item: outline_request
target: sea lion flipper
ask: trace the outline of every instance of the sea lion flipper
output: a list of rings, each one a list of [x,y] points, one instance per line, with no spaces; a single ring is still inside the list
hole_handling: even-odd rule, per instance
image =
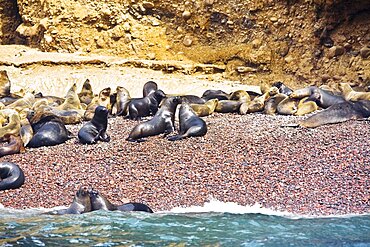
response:
[[[166,138],[170,141],[175,141],[183,139],[183,136],[181,135],[177,135],[173,136]]]

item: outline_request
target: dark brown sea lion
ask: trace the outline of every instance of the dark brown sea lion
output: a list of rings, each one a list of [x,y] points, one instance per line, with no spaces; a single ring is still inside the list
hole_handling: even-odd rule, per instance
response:
[[[81,90],[79,94],[78,92],[78,95],[80,102],[86,104],[86,105],[90,104],[94,96],[93,90],[89,79],[86,79],[85,82],[84,82]]]
[[[89,190],[86,186],[82,186],[76,193],[72,203],[67,209],[58,210],[50,213],[53,214],[63,215],[66,214],[80,214],[93,211],[92,210],[90,197]]]
[[[108,114],[109,112],[107,108],[103,106],[99,106],[95,109],[95,113],[94,116],[91,121],[87,122],[79,131],[78,133],[78,137],[79,141],[83,144],[94,144],[99,140],[106,142],[110,142],[110,137],[106,132],[108,124]]]
[[[1,139],[7,143],[5,145],[1,146],[0,147],[0,157],[8,155],[20,153],[25,151],[24,147],[23,142],[20,136],[10,135],[8,135]]]
[[[181,102],[185,102],[189,104],[202,104],[206,102],[206,100],[198,96],[194,95],[179,95],[181,99]]]
[[[157,89],[158,91],[158,86],[156,82],[152,81],[149,81],[145,83],[143,87],[143,97],[145,97],[152,93],[154,93]]]
[[[177,105],[180,103],[180,98],[177,96],[173,97],[169,97],[165,99],[158,111],[152,119],[148,121],[140,123],[134,127],[129,136],[126,140],[131,141],[137,141],[146,137],[158,135],[163,133],[167,135],[168,134],[174,131],[175,127],[174,122],[174,117]]]
[[[203,104],[190,104],[190,105],[194,111],[197,115],[197,116],[202,117],[211,115],[214,112],[219,100],[217,99],[212,99],[207,101]]]
[[[356,102],[346,101],[334,104],[328,108],[315,114],[300,122],[300,126],[312,128],[328,124],[339,123],[351,120],[361,119],[370,117],[370,100],[361,100]]]
[[[225,92],[221,90],[206,90],[201,97],[207,101],[211,99],[215,99],[217,98],[219,100],[228,100],[230,96],[230,95]]]
[[[169,137],[168,140],[172,141],[179,140],[183,139],[183,138],[199,136],[204,136],[207,132],[207,126],[205,121],[199,117],[197,115],[192,109],[189,104],[185,103],[182,103],[179,110],[179,134],[174,136]]]
[[[6,70],[0,70],[0,98],[1,98],[5,97],[10,96],[11,83],[10,81]]]
[[[139,120],[143,117],[144,117],[156,114],[158,110],[160,102],[166,97],[165,93],[161,90],[156,90],[156,91],[143,98],[137,98],[131,99],[131,100],[128,105],[128,117],[131,119],[135,120]]]
[[[17,164],[10,162],[0,162],[0,191],[4,190],[15,189],[19,188],[20,187],[24,184],[25,180],[24,174],[22,170]]]
[[[290,98],[299,99],[301,99],[305,97],[309,97],[309,100],[315,101],[318,106],[323,108],[327,108],[332,105],[338,103],[343,102],[346,100],[341,96],[339,96],[334,94],[330,91],[324,90],[319,88],[315,86],[310,86],[305,88],[297,90],[291,93]]]

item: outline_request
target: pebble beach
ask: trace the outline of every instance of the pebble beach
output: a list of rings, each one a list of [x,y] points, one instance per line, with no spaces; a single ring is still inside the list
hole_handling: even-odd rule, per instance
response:
[[[370,143],[369,139],[370,121],[352,121],[310,129],[300,127],[294,128],[283,126],[296,123],[306,117],[284,116],[270,116],[258,113],[244,115],[215,113],[205,118],[209,132],[203,137],[190,138],[173,142],[169,141],[162,135],[148,138],[143,142],[129,142],[125,140],[137,122],[120,117],[110,118],[107,132],[112,140],[107,143],[100,142],[94,145],[81,145],[75,137],[60,145],[33,149],[27,148],[26,152],[0,158],[0,161],[9,161],[17,163],[24,171],[26,178],[25,184],[19,189],[0,192],[0,203],[6,207],[18,209],[37,208],[51,208],[57,206],[69,206],[77,189],[82,185],[90,186],[98,190],[112,202],[118,204],[131,201],[146,203],[155,211],[166,211],[176,207],[200,206],[211,200],[226,202],[234,202],[240,205],[253,205],[257,203],[266,208],[305,215],[334,215],[370,213]],[[66,126],[75,136],[83,124]]]

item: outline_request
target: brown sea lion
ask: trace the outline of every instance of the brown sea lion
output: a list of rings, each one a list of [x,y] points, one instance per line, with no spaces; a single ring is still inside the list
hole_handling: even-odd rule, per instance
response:
[[[65,100],[65,99],[60,97],[49,95],[50,96],[45,96],[40,92],[36,94],[35,93],[35,98],[36,102],[40,101],[41,100],[46,100],[48,105],[55,107],[56,107],[62,104]]]
[[[240,107],[239,112],[242,116],[243,115],[247,113],[250,113],[262,111],[264,110],[264,106],[266,101],[270,96],[270,94],[268,91],[261,96],[255,98],[250,102],[246,102],[241,106]],[[248,111],[245,111],[246,110]]]
[[[117,86],[114,98],[114,102],[112,105],[112,115],[123,116],[127,116],[128,112],[128,105],[131,99],[129,92],[126,88],[119,86]]]
[[[152,93],[154,93],[157,89],[158,91],[158,86],[156,82],[152,81],[149,81],[145,83],[143,87],[143,97],[145,97]]]
[[[131,99],[128,105],[128,115],[129,119],[135,120],[139,120],[143,117],[144,117],[156,114],[158,110],[160,102],[166,97],[165,93],[161,90],[156,90],[156,91],[143,98],[137,98]]]
[[[8,117],[8,122],[5,126],[1,127],[0,128],[0,138],[1,138],[7,135],[13,135],[18,136],[20,132],[21,126],[21,121],[20,117],[18,113],[12,113],[12,114],[5,116]]]
[[[10,96],[11,83],[10,81],[6,70],[0,70],[0,98],[1,98],[5,97]]]
[[[31,93],[26,93],[25,96],[6,106],[6,108],[10,109],[14,109],[18,111],[20,111],[27,108],[31,108],[35,101],[35,96]]]
[[[282,115],[293,115],[297,112],[298,108],[298,103],[299,101],[300,100],[288,97],[283,100],[277,105],[277,112]]]
[[[346,101],[337,103],[324,110],[317,113],[300,122],[299,125],[303,127],[307,127],[311,128],[320,126],[328,124],[339,123],[351,120],[361,119],[370,117],[370,100],[361,100],[356,102]]]
[[[84,110],[83,106],[82,106],[76,91],[77,88],[76,83],[74,83],[67,93],[66,98],[65,96],[65,101],[60,105],[57,108],[61,110]]]
[[[12,162],[0,162],[0,191],[4,190],[15,189],[19,188],[23,185],[25,181],[25,177],[23,172],[21,168],[16,164]]]
[[[22,140],[23,145],[24,147],[28,145],[29,141],[32,139],[33,135],[33,130],[31,125],[28,119],[26,117],[25,119],[21,119],[21,123],[20,136]]]
[[[207,126],[205,121],[199,117],[197,115],[192,109],[189,104],[185,103],[182,103],[179,110],[179,126],[180,126],[178,135],[172,136],[167,139],[171,141],[180,140],[189,137],[204,136],[207,132]]]
[[[228,99],[233,100],[239,101],[246,102],[247,102],[251,101],[250,96],[248,92],[244,90],[238,90],[236,91],[235,91],[230,94],[230,98]]]
[[[3,138],[2,139],[7,143],[4,145],[0,146],[0,157],[7,155],[15,154],[26,151],[25,150],[24,147],[23,142],[20,136],[11,135],[7,135]]]
[[[207,101],[202,98],[198,96],[194,95],[177,95],[180,96],[181,100],[181,102],[185,102],[189,104],[202,104],[206,102]]]
[[[346,99],[344,100],[350,101],[369,100],[370,100],[370,92],[360,92],[354,91],[348,83],[340,83],[339,86],[340,92],[341,90],[342,96]]]
[[[110,95],[111,93],[111,89],[112,88],[108,87],[106,88],[105,88],[100,91],[98,96],[95,96],[87,107],[85,112],[83,116],[84,120],[86,120],[88,121],[92,119],[95,113],[95,109],[99,106],[103,106],[108,109],[109,112],[111,109],[112,108],[110,99],[111,99]]]
[[[78,133],[78,137],[79,141],[83,144],[94,144],[98,141],[100,140],[101,141],[108,142],[110,141],[110,137],[106,132],[108,124],[108,114],[109,112],[107,108],[103,106],[100,106],[96,107],[94,115],[91,121],[85,123]]]
[[[211,115],[214,112],[219,100],[217,99],[211,99],[202,104],[190,104],[191,107],[197,115],[198,117],[202,117]]]
[[[216,112],[224,113],[228,113],[239,112],[239,111],[241,104],[245,103],[249,103],[251,99],[250,98],[249,93],[244,90],[238,90],[230,94],[229,100],[219,100],[216,106],[215,111]]]
[[[177,105],[180,103],[180,98],[176,96],[177,97],[171,97],[165,98],[163,103],[162,103],[160,108],[151,120],[144,122],[140,123],[134,127],[132,131],[130,132],[129,137],[125,140],[132,141],[137,141],[142,139],[146,137],[153,136],[161,134],[168,134],[174,131],[175,127],[174,122],[174,117]]]
[[[133,203],[126,203],[122,205],[119,206],[112,203],[104,196],[99,192],[95,190],[90,190],[90,197],[92,209],[92,211],[98,210],[115,211],[117,210],[122,211],[128,212],[129,211],[140,211],[144,212],[153,213],[153,210],[145,204],[132,202]]]
[[[78,92],[78,95],[80,102],[85,104],[88,105],[89,105],[94,97],[94,95],[92,87],[89,79],[86,79],[85,82],[84,82],[81,90],[79,94]]]
[[[271,115],[276,114],[277,110],[277,107],[280,102],[288,97],[286,94],[282,93],[278,93],[269,98],[266,102],[264,108],[264,113],[268,115]]]
[[[301,99],[298,104],[297,108],[297,112],[293,115],[299,116],[302,116],[308,114],[317,110],[318,108],[317,104],[313,101],[309,100],[309,97],[304,97],[306,98]]]
[[[333,94],[333,92],[321,89],[315,86],[310,86],[305,88],[293,91],[289,97],[295,99],[301,99],[305,97],[309,97],[309,100],[315,101],[318,106],[324,108],[326,108],[334,104],[339,103],[345,101],[345,99],[341,96],[340,96]]]
[[[56,214],[60,215],[69,214],[80,214],[93,211],[92,210],[90,196],[89,189],[85,186],[81,186],[79,190],[76,193],[72,203],[67,209],[64,209],[51,212],[51,214]]]
[[[221,90],[207,90],[202,94],[201,98],[205,99],[207,101],[211,99],[226,100],[228,100],[230,96],[229,94]]]

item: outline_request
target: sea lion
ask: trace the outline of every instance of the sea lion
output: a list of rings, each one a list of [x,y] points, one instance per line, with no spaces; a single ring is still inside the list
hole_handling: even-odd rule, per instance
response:
[[[356,102],[346,101],[334,104],[328,108],[313,115],[304,120],[299,123],[300,126],[305,127],[312,128],[328,124],[339,123],[351,120],[361,119],[370,117],[370,100],[361,100]]]
[[[21,127],[21,120],[19,115],[16,111],[15,113],[11,113],[8,115],[6,115],[4,116],[8,118],[8,122],[5,126],[1,127],[0,128],[0,138],[4,137],[6,135],[19,135],[19,134]],[[3,109],[0,112],[0,115],[2,114]]]
[[[134,127],[132,131],[130,132],[129,137],[125,140],[132,141],[137,141],[146,137],[151,136],[158,135],[163,133],[167,135],[168,134],[174,131],[175,127],[174,122],[174,117],[177,105],[180,103],[180,98],[177,96],[165,98],[163,103],[158,111],[151,120],[144,122],[140,123]]]
[[[317,104],[313,101],[308,99],[310,98],[308,97],[306,97],[302,99],[298,102],[297,110],[294,115],[298,116],[302,116],[308,114],[317,110],[318,108]]]
[[[57,108],[61,110],[84,110],[84,108],[82,106],[76,91],[77,87],[75,82],[68,91],[65,98],[64,102],[60,105]]]
[[[212,99],[207,101],[203,104],[190,104],[191,107],[197,115],[198,117],[202,117],[211,115],[214,112],[219,100],[217,99]]]
[[[24,147],[26,147],[32,138],[33,136],[33,130],[31,125],[28,119],[26,117],[25,119],[21,119],[21,128],[19,132],[20,136],[21,139]]]
[[[109,112],[110,109],[111,111],[111,100],[110,102],[111,97],[110,96],[111,92],[111,88],[109,87],[103,89],[99,92],[98,96],[94,97],[90,103],[86,108],[86,110],[84,114],[84,120],[86,120],[88,121],[92,119],[95,113],[95,109],[99,106],[103,106],[107,108]]]
[[[51,212],[51,214],[63,215],[66,214],[80,214],[93,211],[92,210],[89,191],[89,189],[85,186],[81,186],[77,192],[76,193],[72,203],[71,204],[67,209],[63,209]]]
[[[293,115],[297,112],[298,108],[298,103],[299,101],[300,100],[288,97],[284,99],[277,105],[277,112],[282,115]]]
[[[0,70],[0,98],[6,97],[10,95],[11,82],[10,81],[6,70]]]
[[[6,106],[6,108],[10,109],[14,109],[18,111],[20,111],[27,108],[31,108],[35,101],[35,96],[31,93],[26,93],[25,96]]]
[[[143,87],[143,97],[145,97],[152,93],[154,93],[157,89],[158,91],[158,86],[156,82],[152,81],[149,81],[145,83]]]
[[[128,117],[133,120],[140,120],[142,116],[143,117],[149,116],[151,115],[155,115],[158,110],[160,102],[166,97],[165,93],[161,90],[156,90],[155,92],[150,94],[143,98],[137,98],[131,99],[131,100],[128,105]]]
[[[0,147],[0,157],[7,155],[15,154],[26,151],[25,150],[24,147],[23,142],[20,136],[11,135],[7,135],[3,138],[3,141],[7,142],[5,145],[1,146]]]
[[[270,94],[268,91],[261,96],[259,96],[255,98],[250,102],[244,102],[239,108],[239,112],[241,115],[245,115],[247,113],[259,112],[264,110],[264,107],[265,103],[270,96]]]
[[[39,115],[34,115],[34,112],[30,111],[28,118],[31,124],[34,135],[27,145],[27,147],[35,148],[43,146],[52,146],[60,144],[66,141],[71,138],[70,133],[66,128],[64,123],[57,116],[45,114]]]
[[[114,103],[112,103],[112,113],[113,115],[122,116],[127,116],[128,112],[128,105],[131,99],[129,92],[126,88],[119,86],[117,86],[114,98]]]
[[[17,164],[10,162],[0,162],[0,191],[3,190],[16,189],[20,187],[24,184],[25,180],[24,174],[22,170]]]
[[[216,106],[215,111],[215,112],[224,113],[228,113],[239,112],[239,111],[241,104],[245,103],[249,103],[251,100],[249,94],[244,90],[238,90],[230,94],[229,100],[219,100]]]
[[[78,92],[78,97],[81,103],[83,103],[87,105],[89,105],[94,97],[94,95],[91,84],[89,79],[86,79],[85,82],[84,82],[81,90],[79,94]]]
[[[211,99],[215,99],[217,98],[219,100],[228,100],[230,96],[230,95],[225,92],[221,90],[207,90],[202,94],[201,98],[205,99],[207,101]]]
[[[280,102],[288,97],[286,94],[282,93],[278,93],[269,98],[266,102],[264,108],[264,113],[268,115],[274,115],[277,111],[277,107]]]
[[[277,81],[272,84],[273,87],[277,87],[279,91],[279,93],[285,94],[285,95],[289,96],[293,91],[293,90],[286,86],[283,82],[279,81]]]
[[[205,121],[199,117],[197,115],[192,109],[189,104],[185,103],[182,103],[179,110],[179,134],[174,136],[168,137],[168,140],[172,141],[179,140],[183,139],[184,138],[195,136],[204,136],[207,132],[207,126]]]
[[[110,142],[110,137],[106,132],[108,124],[108,114],[109,112],[107,108],[103,106],[99,106],[95,109],[95,113],[91,121],[87,122],[79,131],[78,133],[78,137],[79,141],[83,144],[94,144],[99,140],[106,142]]]
[[[309,100],[315,101],[318,106],[323,108],[327,108],[332,105],[338,103],[345,101],[345,99],[341,96],[336,95],[329,91],[321,89],[315,86],[310,86],[305,88],[293,91],[289,97],[292,98],[297,99],[301,99],[305,97],[309,97]]]
[[[239,90],[235,91],[230,94],[230,98],[229,99],[231,100],[235,100],[244,102],[248,102],[252,100],[251,99],[250,96],[248,92],[244,90]]]
[[[178,95],[181,99],[180,98],[181,102],[185,102],[189,104],[202,104],[206,102],[206,100],[198,96],[194,95]]]
[[[49,105],[55,107],[56,107],[62,104],[66,100],[63,98],[51,95],[45,96],[40,92],[35,94],[34,95],[36,100],[35,103],[39,101],[45,101],[46,99],[47,105]]]
[[[340,83],[339,86],[340,92],[341,90],[342,96],[346,99],[344,100],[350,101],[369,100],[370,100],[370,92],[360,92],[354,91],[348,83]]]
[[[146,205],[142,203],[126,203],[124,204],[119,206],[112,203],[104,196],[99,192],[95,190],[90,190],[90,197],[92,209],[92,211],[98,210],[115,211],[117,210],[122,211],[140,211],[144,212],[153,213],[152,209]]]

